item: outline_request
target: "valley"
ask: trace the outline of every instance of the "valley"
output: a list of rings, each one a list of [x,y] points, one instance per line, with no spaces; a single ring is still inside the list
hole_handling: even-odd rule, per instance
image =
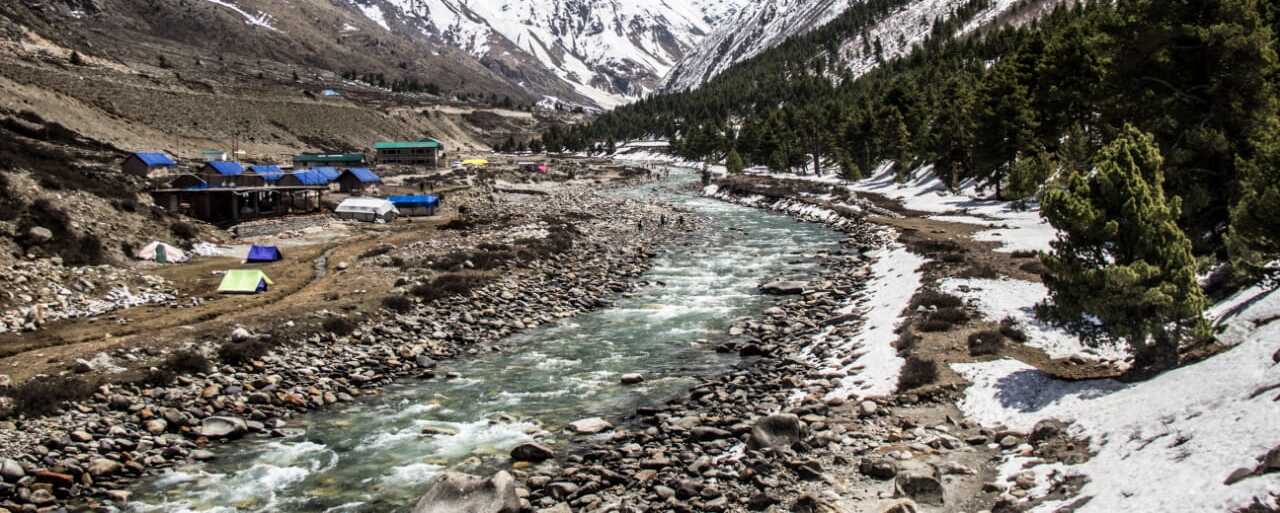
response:
[[[0,4],[0,404],[0,512],[632,513],[637,512],[949,513],[1280,512],[1280,362],[1280,272],[1280,8],[1258,0],[1076,2],[1068,0],[187,0],[54,0]]]

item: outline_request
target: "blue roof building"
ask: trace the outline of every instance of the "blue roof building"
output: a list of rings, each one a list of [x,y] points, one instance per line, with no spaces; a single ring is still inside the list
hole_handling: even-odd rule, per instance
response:
[[[177,162],[165,152],[144,152],[131,153],[125,160],[122,165],[123,170],[127,173],[145,177],[160,174],[167,174],[177,167]]]
[[[347,193],[362,192],[370,186],[381,183],[381,178],[368,168],[350,168],[343,172],[338,179],[339,191]]]

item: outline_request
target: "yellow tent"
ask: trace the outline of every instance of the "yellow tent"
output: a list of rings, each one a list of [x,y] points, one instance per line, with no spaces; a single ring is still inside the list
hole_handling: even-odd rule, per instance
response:
[[[479,167],[483,167],[487,165],[488,161],[484,159],[470,159],[462,161],[465,166]]]

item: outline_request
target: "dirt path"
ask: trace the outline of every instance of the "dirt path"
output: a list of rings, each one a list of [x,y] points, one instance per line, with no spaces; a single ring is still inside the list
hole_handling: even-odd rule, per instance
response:
[[[314,324],[314,313],[324,310],[361,314],[376,310],[381,299],[393,288],[396,277],[394,271],[356,265],[360,255],[381,244],[401,245],[432,239],[437,227],[450,219],[443,217],[425,221],[403,222],[387,227],[368,227],[359,235],[343,240],[289,248],[284,261],[263,265],[246,265],[230,257],[202,258],[190,264],[158,268],[152,272],[169,280],[182,292],[178,305],[157,305],[135,308],[100,317],[62,321],[34,334],[8,334],[0,338],[0,373],[7,373],[18,383],[36,375],[56,373],[75,360],[102,351],[138,347],[159,348],[200,338],[224,336],[238,325],[268,331],[292,321],[299,325]],[[214,272],[230,269],[262,269],[276,283],[266,294],[226,296],[215,293],[222,276]],[[346,271],[334,270],[341,261],[351,265]],[[199,305],[185,306],[198,299]]]

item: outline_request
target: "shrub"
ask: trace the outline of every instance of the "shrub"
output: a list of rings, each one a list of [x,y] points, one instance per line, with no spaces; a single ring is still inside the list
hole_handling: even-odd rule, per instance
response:
[[[390,244],[381,244],[370,249],[359,255],[359,260],[368,259],[384,255],[392,251],[396,248]]]
[[[937,382],[938,377],[938,366],[936,362],[932,360],[924,359],[913,356],[909,356],[903,366],[899,377],[898,386],[898,391],[902,392]]]
[[[911,306],[914,310],[920,307],[947,308],[955,308],[963,306],[963,300],[956,296],[936,291],[928,290],[916,295],[912,302]]]
[[[32,379],[12,389],[8,395],[14,400],[10,415],[24,415],[29,417],[42,416],[56,413],[64,403],[83,399],[92,395],[95,388],[93,384],[83,379],[76,377],[53,377]]]
[[[208,359],[202,353],[192,350],[181,350],[172,354],[164,361],[160,367],[181,374],[201,374],[210,372],[212,368],[211,364]]]
[[[930,318],[921,323],[918,328],[922,332],[941,332],[950,330],[953,326],[953,323],[940,319],[934,319]]]
[[[901,354],[907,354],[913,349],[919,340],[919,336],[915,334],[910,325],[906,324],[901,327],[899,331],[899,337],[894,344],[895,349]]]
[[[348,318],[342,317],[332,317],[325,320],[321,325],[325,331],[338,336],[347,336],[354,332],[356,328],[356,324]]]
[[[137,201],[133,199],[118,199],[112,201],[113,207],[122,212],[136,213],[139,206]]]
[[[456,273],[447,273],[436,277],[430,284],[418,284],[410,290],[412,294],[428,302],[467,293],[473,289],[481,287],[488,282],[489,278],[474,274]]]
[[[259,339],[252,339],[237,343],[224,343],[218,350],[218,359],[225,364],[235,366],[243,365],[262,358],[270,352],[272,346],[268,343]]]
[[[1047,269],[1040,260],[1025,262],[1020,268],[1022,270],[1028,273],[1038,275],[1044,275],[1047,271]]]
[[[954,324],[962,324],[970,319],[969,315],[964,309],[957,307],[946,307],[938,310],[930,314],[930,319],[942,320]]]
[[[1023,259],[1038,258],[1040,252],[1032,250],[1019,250],[1012,253],[1012,257],[1016,259]]]
[[[990,355],[999,353],[1004,348],[1004,337],[999,331],[991,330],[985,330],[971,335],[968,339],[968,343],[969,353],[974,356]]]
[[[393,295],[383,299],[382,303],[383,307],[394,312],[403,313],[410,311],[413,306],[412,300],[405,296],[401,295]]]
[[[465,231],[470,230],[474,225],[474,223],[463,217],[458,217],[440,226],[440,229],[444,230]]]
[[[1027,334],[1018,327],[1018,323],[1013,318],[1005,318],[1001,323],[1000,331],[1002,335],[1011,340],[1021,343],[1025,343],[1028,339]]]
[[[71,265],[99,265],[106,262],[106,250],[100,238],[93,234],[84,234],[65,246],[61,252],[64,263]]]
[[[189,240],[198,237],[198,230],[192,224],[185,222],[176,222],[170,225],[170,230],[173,235],[181,239],[185,239]]]

